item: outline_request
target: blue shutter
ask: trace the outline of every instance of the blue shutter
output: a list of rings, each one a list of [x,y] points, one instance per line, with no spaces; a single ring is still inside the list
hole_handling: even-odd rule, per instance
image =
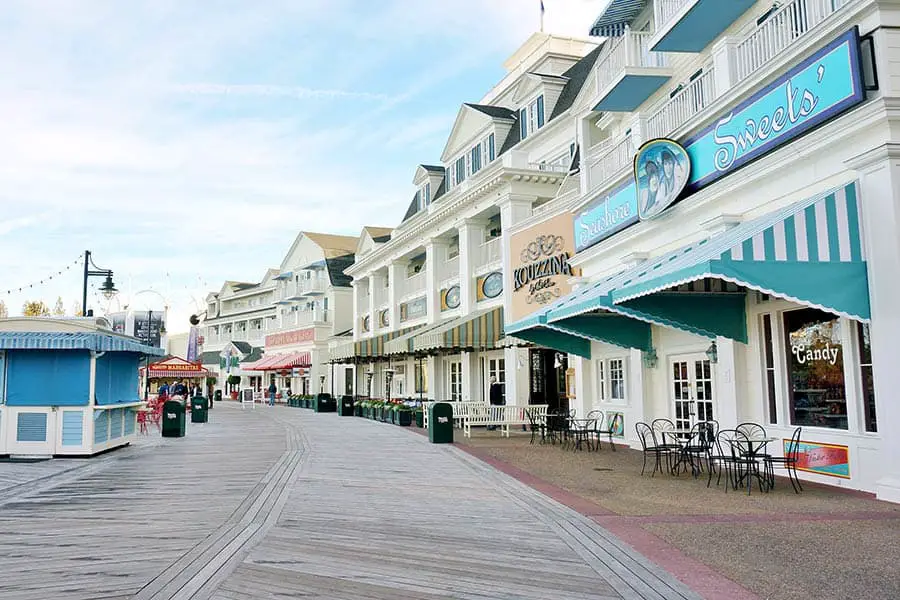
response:
[[[94,415],[94,443],[97,444],[105,443],[109,438],[109,410],[104,410],[100,411],[96,411]]]
[[[122,435],[123,415],[124,409],[114,409],[110,411],[110,439],[115,439],[121,437]]]
[[[457,161],[456,167],[457,177],[457,183],[460,183],[464,181],[466,177],[466,173],[465,156],[461,156]]]
[[[519,115],[520,137],[522,140],[526,139],[528,131],[527,120],[527,110],[528,109],[524,108],[519,110]]]
[[[493,161],[495,158],[495,134],[491,133],[489,137],[489,161]]]
[[[415,194],[414,199],[415,206],[417,211],[422,211],[423,207],[420,196],[420,192],[418,190]]]
[[[83,442],[83,411],[67,411],[62,411],[62,446],[81,446]]]
[[[26,413],[24,412],[17,415],[17,429],[16,440],[19,442],[47,442],[47,413]]]
[[[137,414],[136,412],[130,410],[125,410],[124,436],[132,435],[134,433]]]
[[[537,99],[537,123],[538,129],[544,125],[544,100],[543,95],[539,95]]]
[[[426,206],[430,204],[431,198],[431,189],[430,182],[426,182],[425,186],[424,187],[424,192],[425,204]]]

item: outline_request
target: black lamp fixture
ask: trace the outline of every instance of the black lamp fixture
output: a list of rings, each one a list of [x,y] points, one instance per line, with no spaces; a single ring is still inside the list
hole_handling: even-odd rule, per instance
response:
[[[92,261],[90,251],[85,251],[84,262],[82,316],[88,316],[87,309],[87,286],[89,277],[106,277],[100,289],[104,297],[108,299],[112,298],[118,291],[115,286],[112,279],[113,271],[108,269],[100,269]]]
[[[656,368],[658,364],[658,357],[655,349],[651,347],[649,350],[643,353],[643,363],[645,367],[652,369]]]
[[[705,352],[705,353],[711,364],[716,364],[718,359],[717,350],[717,345],[714,339],[712,342]]]

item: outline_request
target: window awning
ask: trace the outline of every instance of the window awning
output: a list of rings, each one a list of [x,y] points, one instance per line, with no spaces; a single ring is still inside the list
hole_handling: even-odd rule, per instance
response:
[[[412,331],[417,328],[406,328],[383,334],[376,335],[372,337],[359,341],[355,343],[355,355],[360,358],[376,358],[385,355],[385,346],[386,342],[396,339]]]
[[[745,288],[858,320],[869,320],[867,273],[862,248],[856,184],[851,183],[754,219],[711,238],[679,248],[650,261],[625,270],[575,292],[527,318],[507,326],[509,334],[589,358],[578,338],[649,350],[649,324],[671,327],[711,338],[718,335],[747,343]],[[608,320],[584,318],[602,316]]]
[[[127,352],[136,353],[152,356],[163,356],[167,353],[161,348],[145,345],[135,338],[124,336],[95,332],[76,333],[70,332],[47,332],[3,331],[0,335],[0,350],[91,350],[101,352]]]
[[[596,20],[590,30],[590,36],[611,37],[617,37],[623,35],[626,26],[630,25],[646,6],[648,0],[611,0],[601,15]]]
[[[415,351],[413,343],[415,337],[440,327],[443,323],[421,326],[408,331],[402,335],[386,342],[384,346],[384,355],[413,354]]]
[[[486,309],[465,317],[451,320],[436,328],[415,337],[413,341],[413,347],[415,351],[424,351],[442,348],[469,349],[491,349],[500,347],[500,340],[504,337],[503,316],[503,307],[497,307],[490,309]]]
[[[718,236],[677,250],[655,261],[651,266],[637,270],[611,295],[614,304],[658,312],[670,309],[656,298],[660,293],[677,286],[711,278],[731,283],[766,294],[860,321],[867,321],[870,316],[867,270],[861,237],[859,206],[855,181],[738,226]]]
[[[296,367],[311,367],[311,357],[309,352],[297,352],[289,354],[275,356],[273,362],[265,366],[263,370],[277,370],[290,369]]]

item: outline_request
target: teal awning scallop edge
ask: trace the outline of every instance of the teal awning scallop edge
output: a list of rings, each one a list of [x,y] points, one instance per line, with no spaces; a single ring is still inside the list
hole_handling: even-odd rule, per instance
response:
[[[166,354],[164,349],[145,345],[136,340],[102,333],[37,332],[6,331],[0,333],[0,350],[83,350],[138,353],[151,356],[162,356]]]

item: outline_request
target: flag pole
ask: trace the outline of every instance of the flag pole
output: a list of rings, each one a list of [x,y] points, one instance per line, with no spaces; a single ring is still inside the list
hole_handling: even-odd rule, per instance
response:
[[[540,32],[543,33],[544,31],[544,14],[545,10],[543,0],[541,0],[540,3]]]

